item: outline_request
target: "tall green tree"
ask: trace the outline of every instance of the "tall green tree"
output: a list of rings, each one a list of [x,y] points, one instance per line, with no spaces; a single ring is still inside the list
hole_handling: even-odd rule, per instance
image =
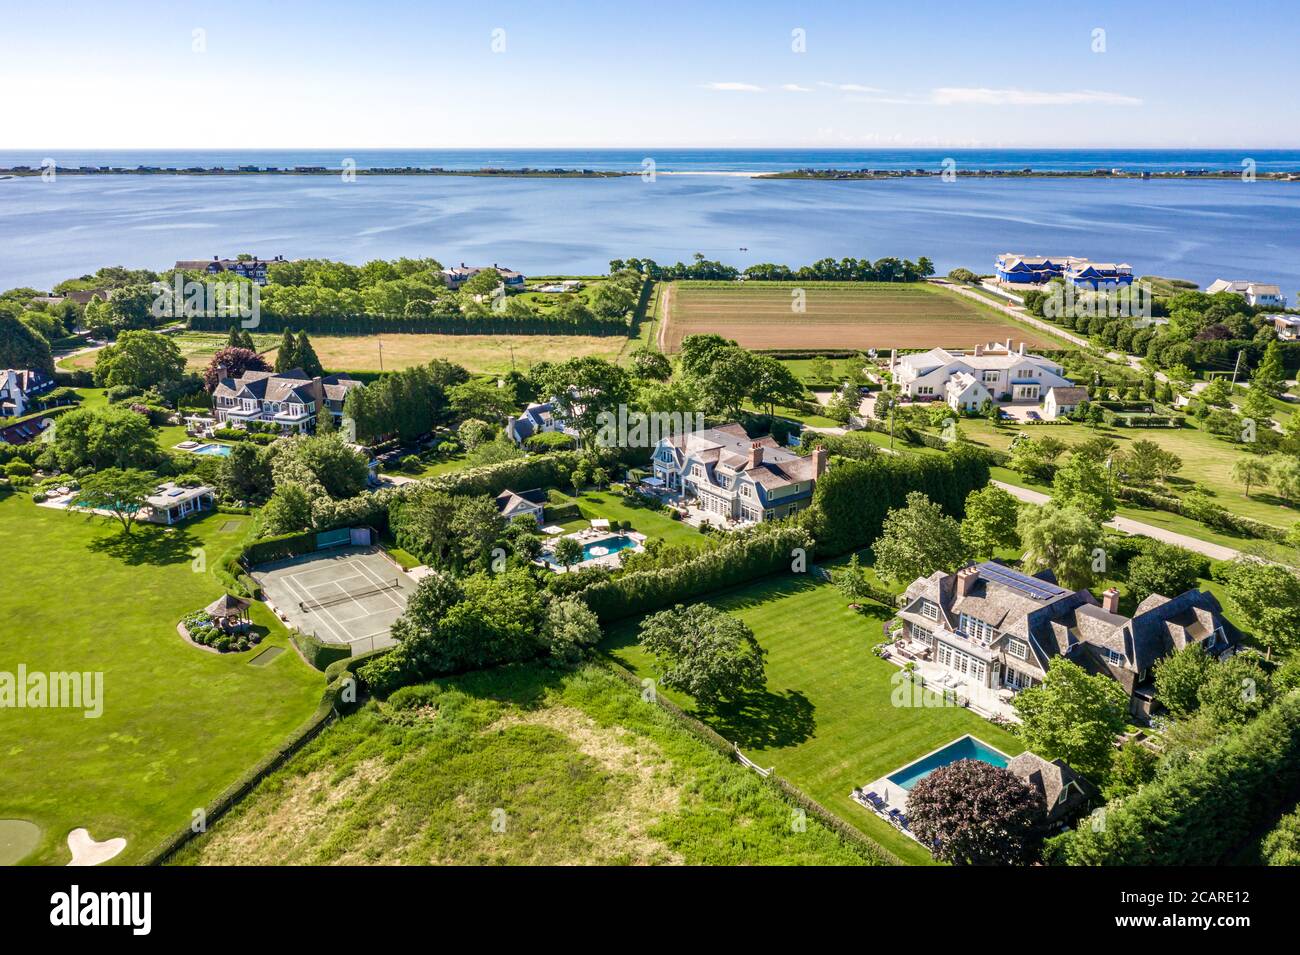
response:
[[[296,346],[296,355],[297,365],[310,377],[320,376],[324,374],[324,369],[305,331],[299,331]]]
[[[1120,684],[1103,675],[1090,675],[1076,664],[1059,656],[1050,661],[1045,679],[1041,685],[1019,692],[1012,705],[1022,721],[1021,735],[1028,748],[1046,759],[1058,758],[1096,782],[1104,781],[1109,773],[1115,737],[1127,726],[1128,697]]]
[[[121,333],[115,342],[100,350],[97,355],[94,375],[96,383],[101,387],[127,386],[142,389],[177,381],[184,375],[186,362],[177,343],[168,336],[145,330],[128,330]]]
[[[964,516],[960,528],[961,539],[969,553],[977,558],[986,560],[992,557],[997,548],[1018,546],[1017,522],[1019,514],[1019,503],[1012,494],[997,486],[991,484],[982,489],[974,491],[967,497]]]
[[[766,654],[748,626],[741,620],[705,603],[679,605],[644,618],[639,633],[640,646],[654,657],[664,686],[689,694],[703,709],[715,708],[722,700],[733,700],[752,692],[761,692],[766,686],[764,659]]]
[[[902,583],[928,576],[938,570],[953,571],[961,564],[966,552],[958,522],[944,513],[940,507],[923,493],[914,491],[907,495],[905,507],[891,510],[885,520],[882,536],[872,544],[876,570],[883,578]]]
[[[1016,526],[1025,552],[1023,560],[1027,571],[1033,574],[1050,568],[1062,585],[1074,589],[1085,587],[1091,583],[1094,575],[1093,568],[1097,550],[1101,547],[1102,535],[1100,525],[1085,512],[1074,507],[1060,507],[1054,504],[1023,507]]]
[[[300,366],[297,341],[292,331],[287,326],[283,331],[280,343],[278,347],[274,364],[274,371],[278,373],[284,373]]]
[[[1300,647],[1300,581],[1291,569],[1252,558],[1239,558],[1230,564],[1227,571],[1227,597],[1257,641],[1266,648],[1266,658],[1271,659],[1274,652],[1288,654]]]
[[[147,506],[147,499],[154,491],[158,481],[152,474],[135,468],[106,468],[81,478],[78,499],[79,506],[108,515],[120,523],[124,535],[130,535],[133,527]]]

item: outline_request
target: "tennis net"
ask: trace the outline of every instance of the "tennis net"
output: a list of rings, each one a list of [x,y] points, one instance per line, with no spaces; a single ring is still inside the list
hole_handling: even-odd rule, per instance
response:
[[[394,590],[400,589],[400,582],[397,578],[390,583],[386,581],[360,590],[332,595],[318,599],[300,601],[299,606],[302,613],[339,604],[354,599]]]

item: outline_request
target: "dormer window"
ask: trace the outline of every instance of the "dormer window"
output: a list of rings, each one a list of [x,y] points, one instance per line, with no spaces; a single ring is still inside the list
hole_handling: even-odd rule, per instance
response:
[[[1122,667],[1126,664],[1127,659],[1123,653],[1110,648],[1103,648],[1103,654],[1108,662],[1113,665]]]
[[[1007,643],[1007,650],[1008,654],[1019,659],[1024,660],[1028,660],[1028,644],[1024,641],[1016,639],[1009,639]]]
[[[937,605],[927,600],[921,602],[920,611],[921,614],[931,620],[937,620],[939,615]]]

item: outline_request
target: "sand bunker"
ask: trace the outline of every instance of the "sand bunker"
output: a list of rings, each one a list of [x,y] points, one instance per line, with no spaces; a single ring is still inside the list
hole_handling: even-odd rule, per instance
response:
[[[97,843],[85,828],[78,828],[70,832],[67,840],[72,859],[68,866],[92,866],[100,864],[113,858],[125,849],[127,842],[125,838],[116,838]]]
[[[40,842],[41,829],[31,821],[16,819],[0,819],[0,865],[7,866],[18,863],[33,851]]]

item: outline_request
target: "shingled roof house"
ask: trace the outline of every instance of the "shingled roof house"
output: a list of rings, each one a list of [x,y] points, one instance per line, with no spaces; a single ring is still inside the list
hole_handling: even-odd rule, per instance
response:
[[[708,513],[753,523],[785,517],[809,506],[816,480],[826,469],[827,453],[822,447],[805,458],[782,448],[771,436],[751,440],[739,423],[681,434],[659,440],[653,459],[654,474],[669,491],[679,492]]]
[[[214,413],[218,424],[228,427],[245,427],[250,420],[278,424],[283,433],[304,433],[314,431],[317,415],[323,409],[329,411],[337,421],[342,419],[343,405],[348,391],[363,386],[362,382],[341,374],[311,377],[299,368],[282,373],[251,371],[238,378],[222,377],[213,393]]]
[[[0,417],[20,417],[28,413],[34,401],[54,388],[55,383],[53,378],[41,370],[13,369],[0,370]]]
[[[1219,601],[1210,593],[1193,589],[1171,599],[1154,593],[1139,604],[1133,617],[1118,614],[1118,591],[1106,590],[1100,605],[1087,589],[1072,591],[1057,585],[1049,571],[1032,577],[993,561],[967,566],[953,575],[940,571],[914,582],[906,589],[899,615],[906,639],[929,648],[935,663],[982,688],[1019,690],[1042,682],[1051,658],[1065,657],[1092,673],[1101,673],[1119,682],[1130,696],[1130,714],[1143,719],[1150,717],[1154,701],[1153,665],[1165,655],[1197,642],[1216,658],[1232,653],[1240,634],[1224,619]]]
[[[1063,822],[1086,807],[1095,789],[1060,759],[1048,761],[1028,750],[1011,759],[1006,768],[1029,786],[1043,795],[1046,807],[1045,822],[1050,826]]]
[[[521,445],[529,438],[544,432],[560,432],[577,439],[579,433],[574,429],[568,428],[563,419],[555,414],[555,402],[542,403],[532,403],[517,417],[508,419],[505,428],[506,435],[517,444]]]
[[[173,267],[177,270],[200,271],[213,275],[229,272],[252,280],[259,285],[266,285],[269,266],[286,261],[279,254],[273,260],[261,260],[254,256],[246,259],[223,259],[214,255],[211,260],[178,260]]]

